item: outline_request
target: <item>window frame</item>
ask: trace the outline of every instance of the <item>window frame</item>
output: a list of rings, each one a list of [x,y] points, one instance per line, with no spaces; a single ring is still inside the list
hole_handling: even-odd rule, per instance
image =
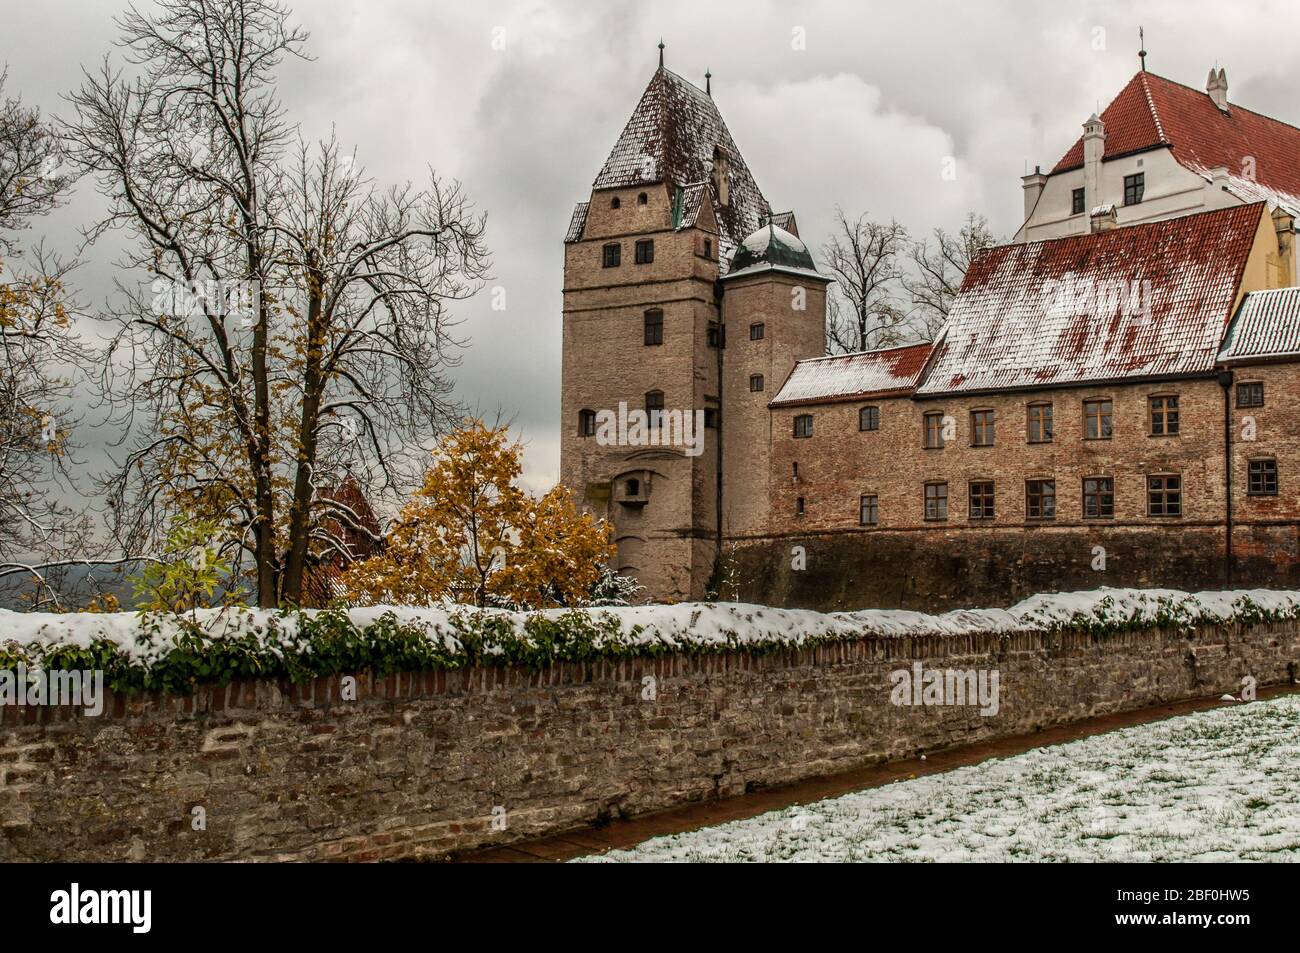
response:
[[[1033,478],[1025,480],[1025,516],[1026,520],[1038,522],[1055,520],[1057,511],[1055,482],[1054,478]],[[1038,514],[1031,512],[1036,498]],[[1050,488],[1049,492],[1044,492],[1045,487]]]
[[[1123,191],[1125,207],[1141,204],[1144,198],[1145,186],[1145,172],[1137,172],[1123,177]],[[1131,202],[1130,196],[1135,196]]]
[[[639,239],[635,241],[634,254],[634,263],[637,265],[653,264],[655,251],[654,246],[654,239]]]
[[[996,411],[991,408],[980,408],[970,411],[970,424],[971,428],[970,441],[970,447],[995,447],[996,433]]]
[[[980,479],[968,481],[968,518],[972,520],[987,521],[996,519],[995,492],[995,481],[990,479]],[[977,503],[977,494],[980,503]]]
[[[595,436],[597,415],[595,411],[589,408],[583,408],[579,412],[578,436],[584,438]]]
[[[664,408],[664,393],[660,390],[653,390],[645,393],[644,397],[648,426],[654,429],[661,427]]]
[[[664,342],[664,311],[660,308],[651,308],[644,311],[644,346],[662,346]],[[657,316],[657,321],[652,320],[652,316]],[[653,335],[651,329],[656,329]]]
[[[1274,497],[1280,495],[1279,488],[1279,472],[1276,457],[1262,457],[1247,460],[1247,495],[1251,497]],[[1257,473],[1256,466],[1271,465],[1271,489],[1265,484],[1263,488],[1257,489],[1255,485]],[[1267,472],[1259,475],[1268,476]]]
[[[751,374],[749,377],[749,391],[752,393],[759,393],[764,391],[765,383],[764,375],[760,374]],[[757,381],[757,386],[754,385]]]
[[[1115,481],[1113,476],[1084,476],[1082,480],[1082,518],[1086,520],[1101,520],[1114,518],[1115,499]],[[1097,513],[1090,515],[1088,511],[1089,499],[1095,497],[1097,501]],[[1089,483],[1099,484],[1093,491],[1089,492]],[[1102,512],[1107,508],[1103,502],[1108,502],[1109,512]],[[1108,489],[1102,489],[1101,483],[1108,484]]]
[[[1180,436],[1181,429],[1179,394],[1153,394],[1148,396],[1148,435],[1153,437]],[[1158,418],[1162,421],[1163,430],[1158,432],[1156,428],[1157,415],[1156,402],[1165,402]],[[1169,429],[1172,414],[1173,430]],[[1168,404],[1172,400],[1172,409]]]
[[[1040,401],[1029,403],[1026,408],[1026,442],[1030,444],[1049,444],[1054,442],[1054,410],[1053,403]],[[1034,429],[1036,423],[1040,434],[1038,438],[1034,438]],[[1046,438],[1042,436],[1044,422],[1046,426]],[[1035,420],[1035,411],[1039,411],[1038,420]],[[1045,415],[1040,412],[1046,411]]]
[[[813,414],[798,414],[793,419],[793,435],[794,439],[808,439],[812,437],[814,432]]]
[[[923,413],[923,449],[944,449],[946,445],[943,435],[943,420],[946,415],[941,410]],[[936,442],[931,442],[931,431],[934,431]],[[931,427],[932,419],[936,423],[935,427]]]
[[[1236,384],[1236,407],[1240,409],[1250,409],[1263,407],[1265,398],[1264,381],[1241,381]],[[1243,402],[1243,393],[1258,394],[1258,402]]]
[[[1147,517],[1160,519],[1177,518],[1183,516],[1182,501],[1184,490],[1181,480],[1181,473],[1156,473],[1145,475],[1145,481],[1147,500]],[[1157,512],[1156,498],[1158,494],[1161,501],[1160,506],[1161,511]],[[1168,481],[1175,481],[1175,485],[1171,487]],[[1160,486],[1153,485],[1158,481]]]
[[[1076,215],[1083,214],[1086,210],[1086,196],[1084,187],[1078,187],[1071,190],[1071,215]]]
[[[923,497],[923,517],[925,522],[942,522],[948,520],[948,483],[944,481],[928,481],[924,484]],[[936,515],[930,515],[932,499],[935,504]],[[937,513],[942,508],[942,514]]]
[[[608,268],[621,267],[621,242],[610,242],[602,245],[602,268]]]
[[[879,499],[878,494],[861,494],[859,500],[859,526],[866,527],[875,527],[879,525]],[[869,512],[872,518],[867,518]],[[873,501],[868,504],[868,500]]]
[[[858,414],[858,426],[859,432],[876,432],[880,430],[881,413],[879,405],[872,405],[860,406]],[[866,426],[863,424],[871,424]]]
[[[1083,413],[1083,440],[1111,440],[1114,435],[1114,398],[1104,397],[1097,398],[1087,398],[1082,401]],[[1095,418],[1098,423],[1098,436],[1089,436],[1089,424]],[[1103,413],[1092,414],[1089,408],[1093,405],[1106,405],[1108,409]],[[1101,433],[1103,417],[1106,423],[1107,433]]]
[[[765,336],[765,322],[754,322],[749,325],[750,335],[749,340],[754,341],[763,340]]]

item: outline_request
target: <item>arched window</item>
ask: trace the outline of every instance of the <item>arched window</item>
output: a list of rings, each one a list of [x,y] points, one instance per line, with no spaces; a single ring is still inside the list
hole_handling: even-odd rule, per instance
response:
[[[663,311],[659,309],[652,309],[645,312],[644,317],[644,345],[663,345],[663,328],[664,318]]]
[[[645,409],[651,427],[659,427],[664,409],[664,395],[662,391],[655,390],[645,394]]]
[[[616,196],[611,199],[610,207],[613,209],[618,209],[621,205],[620,197]]]
[[[596,412],[590,409],[583,409],[579,411],[578,420],[578,432],[579,436],[586,437],[594,436],[596,428]]]
[[[638,205],[647,205],[648,201],[648,197],[647,193],[643,192],[638,195]]]

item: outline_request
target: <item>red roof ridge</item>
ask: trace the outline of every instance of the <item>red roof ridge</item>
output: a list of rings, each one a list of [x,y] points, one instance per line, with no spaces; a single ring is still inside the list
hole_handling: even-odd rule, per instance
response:
[[[902,344],[862,351],[858,351],[836,354],[827,354],[812,358],[799,359],[795,364],[810,363],[816,361],[868,356],[909,348],[926,347],[933,347],[934,341],[922,341],[908,344]]]
[[[1300,126],[1254,110],[1235,102],[1228,102],[1229,112],[1236,111],[1244,112],[1280,125],[1283,125],[1300,132]],[[1146,73],[1165,83],[1202,95],[1208,96],[1205,90],[1178,81],[1153,72]]]
[[[1147,82],[1148,75],[1152,75],[1159,79],[1164,79],[1156,74],[1149,74],[1143,69],[1140,74],[1144,95],[1147,101],[1160,141],[1166,144],[1171,144],[1164,131],[1157,107]]]

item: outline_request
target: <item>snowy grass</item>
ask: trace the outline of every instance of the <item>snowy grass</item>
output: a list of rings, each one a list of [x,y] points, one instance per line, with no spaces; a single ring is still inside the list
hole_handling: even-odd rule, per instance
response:
[[[662,861],[796,862],[933,861],[1300,861],[1300,696],[1286,696],[1272,700],[1241,704],[1111,732],[1064,744],[683,834],[652,839],[635,848],[582,859],[591,862]]]

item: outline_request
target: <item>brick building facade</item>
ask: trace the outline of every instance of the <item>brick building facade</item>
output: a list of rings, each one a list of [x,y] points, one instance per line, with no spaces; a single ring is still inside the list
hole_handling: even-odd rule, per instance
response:
[[[1285,194],[1206,203],[1149,220],[1099,207],[1083,231],[989,249],[974,262],[935,342],[850,355],[824,357],[825,285],[790,213],[774,214],[754,182],[709,95],[660,66],[587,200],[577,207],[566,239],[562,475],[584,506],[614,523],[620,571],[634,575],[657,599],[724,597],[829,608],[881,605],[942,606],[1009,601],[1031,591],[1116,585],[1189,587],[1300,582],[1295,474],[1300,471],[1300,427],[1289,412],[1300,386],[1300,290],[1295,285],[1295,218]],[[703,447],[654,438],[616,425],[621,411],[703,413]],[[1176,153],[1179,145],[1161,141],[1149,151]]]

